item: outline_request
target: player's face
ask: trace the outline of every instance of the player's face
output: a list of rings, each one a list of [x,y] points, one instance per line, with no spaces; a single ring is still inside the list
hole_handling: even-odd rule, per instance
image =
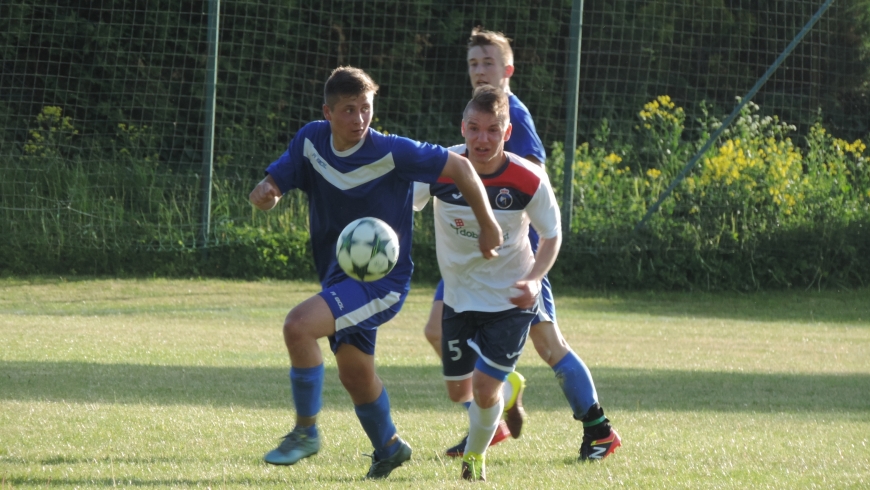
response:
[[[325,119],[330,122],[335,150],[342,151],[350,149],[364,138],[369,128],[373,113],[373,101],[374,93],[369,92],[363,95],[355,96],[343,96],[331,107],[327,105],[322,106]]]
[[[475,46],[468,50],[467,59],[469,75],[472,87],[476,87],[488,84],[504,89],[513,70],[513,66],[505,66],[502,61],[500,50],[494,46]]]
[[[482,170],[482,173],[489,173],[496,170],[503,160],[504,142],[509,139],[511,131],[510,123],[506,125],[495,115],[474,110],[470,110],[464,119],[462,125],[462,133],[465,138],[468,156],[478,171]]]

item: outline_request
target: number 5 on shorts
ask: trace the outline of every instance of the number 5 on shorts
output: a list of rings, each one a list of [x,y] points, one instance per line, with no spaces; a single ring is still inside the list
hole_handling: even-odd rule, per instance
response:
[[[451,360],[456,361],[462,357],[462,353],[457,344],[461,341],[457,340],[452,340],[447,342],[448,348],[450,352],[455,353],[451,356]]]

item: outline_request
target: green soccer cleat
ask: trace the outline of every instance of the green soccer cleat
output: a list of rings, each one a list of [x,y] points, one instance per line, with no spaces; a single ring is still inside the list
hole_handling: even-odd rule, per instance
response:
[[[401,445],[396,453],[389,457],[381,460],[377,460],[375,454],[372,454],[372,464],[365,478],[372,479],[386,479],[394,469],[400,466],[405,462],[411,459],[412,449],[407,443],[400,438],[394,443]]]
[[[314,455],[320,450],[320,436],[310,437],[304,434],[302,429],[297,427],[292,431],[285,435],[278,447],[267,453],[264,457],[264,462],[275,465],[292,465],[296,463],[300,460]]]
[[[505,420],[510,433],[513,438],[519,438],[526,416],[526,414],[522,406],[522,396],[525,386],[525,380],[523,376],[514,370],[513,372],[509,373],[506,382],[511,384],[512,388],[512,395],[510,399],[505,401],[504,410]]]
[[[462,462],[461,476],[463,480],[478,481],[486,481],[485,470],[485,455],[471,452],[466,452],[463,457]]]

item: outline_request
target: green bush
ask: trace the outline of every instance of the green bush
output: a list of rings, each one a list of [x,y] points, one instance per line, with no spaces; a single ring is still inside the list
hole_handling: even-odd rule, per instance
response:
[[[79,136],[78,130],[58,106],[45,107],[34,120],[25,143],[0,171],[0,207],[6,215],[0,222],[0,271],[19,274],[48,273],[194,275],[198,274],[239,277],[312,278],[309,253],[305,250],[307,213],[304,198],[297,193],[287,195],[276,213],[255,212],[246,197],[258,178],[227,170],[228,157],[218,158],[213,186],[213,208],[215,223],[212,232],[214,251],[203,255],[200,237],[200,176],[173,171],[153,149],[158,136],[150,127],[119,124],[110,143],[114,158],[87,162],[81,154],[65,154],[70,142]],[[250,150],[263,146],[257,134],[268,135],[270,130],[256,127],[253,131],[227,128],[247,139]],[[251,218],[239,226],[226,217],[247,215]]]
[[[850,142],[831,136],[819,122],[814,125],[802,148],[790,140],[795,128],[772,116],[760,116],[760,108],[751,102],[691,171],[641,230],[634,229],[644,215],[704,141],[679,141],[683,132],[682,110],[665,95],[647,103],[638,114],[639,122],[628,141],[610,137],[606,122],[602,123],[593,142],[580,145],[574,156],[574,206],[571,230],[553,274],[557,281],[591,287],[647,287],[749,290],[763,288],[828,286],[847,287],[864,285],[870,265],[867,254],[870,245],[870,171],[867,167],[866,147],[860,139]],[[559,180],[565,155],[557,144],[547,168]],[[703,124],[712,131],[720,123],[711,119]]]
[[[685,141],[684,112],[669,97],[661,96],[643,105],[628,139],[612,134],[605,119],[592,140],[575,149],[573,220],[553,275],[554,282],[595,288],[750,289],[792,287],[863,286],[870,271],[870,179],[864,142],[838,139],[817,122],[801,146],[790,140],[795,128],[776,117],[760,115],[760,108],[751,102],[639,232],[633,229],[704,141]],[[287,194],[275,210],[264,213],[253,208],[245,199],[258,177],[226,172],[228,158],[218,160],[214,191],[214,223],[207,251],[196,245],[199,232],[198,179],[172,173],[150,149],[153,136],[148,127],[120,126],[114,138],[115,164],[87,168],[77,156],[63,157],[65,145],[79,133],[57,107],[47,107],[36,119],[18,158],[2,170],[0,185],[8,219],[0,221],[0,271],[7,274],[63,273],[189,276],[315,278],[308,237],[306,196],[296,191]],[[413,256],[416,263],[415,280],[430,282],[438,279],[430,209],[417,215]],[[564,152],[555,144],[547,166],[554,182],[562,181]],[[250,133],[243,126],[225,129],[242,136],[232,140],[260,144],[256,134],[269,135],[268,127]],[[15,205],[10,196],[24,197],[25,213],[7,211]],[[720,123],[710,117],[702,123],[708,135]],[[41,201],[60,203],[54,208],[40,207]],[[228,219],[247,214],[247,220]],[[39,235],[22,231],[40,229]]]

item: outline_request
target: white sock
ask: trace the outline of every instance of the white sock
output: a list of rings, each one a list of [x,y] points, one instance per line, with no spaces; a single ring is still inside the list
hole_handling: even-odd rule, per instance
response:
[[[469,417],[469,432],[465,450],[467,452],[471,452],[480,454],[484,454],[494,435],[503,411],[504,401],[501,397],[498,402],[491,407],[485,409],[478,406],[473,399],[468,411]]]
[[[513,385],[507,381],[502,384],[502,395],[503,403],[507,403],[508,399],[509,401],[513,395]]]

